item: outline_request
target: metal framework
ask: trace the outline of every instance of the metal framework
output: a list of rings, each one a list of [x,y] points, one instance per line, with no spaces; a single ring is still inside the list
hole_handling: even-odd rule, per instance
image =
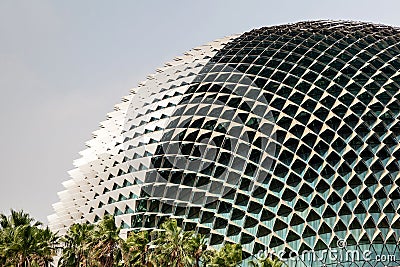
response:
[[[262,250],[286,251],[286,258],[291,250],[297,253],[314,250],[318,252],[334,249],[363,252],[369,250],[375,258],[333,260],[323,253],[321,259],[292,261],[291,266],[379,266],[399,264],[400,205],[400,143],[400,30],[389,26],[343,21],[314,21],[256,29],[243,34],[224,38],[194,49],[168,63],[136,88],[108,116],[75,163],[76,168],[70,172],[71,180],[64,183],[66,190],[59,193],[60,201],[54,205],[56,213],[49,218],[51,228],[62,232],[74,222],[96,222],[105,214],[113,214],[125,231],[153,229],[167,217],[175,217],[186,229],[209,235],[209,245],[219,246],[225,242],[242,243],[246,258]],[[378,255],[387,255],[386,262],[376,260]]]

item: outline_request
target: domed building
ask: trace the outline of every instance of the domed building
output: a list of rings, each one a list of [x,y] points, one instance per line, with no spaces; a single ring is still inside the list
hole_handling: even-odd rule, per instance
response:
[[[400,119],[400,29],[388,26],[346,21],[313,21],[256,29],[245,33],[224,38],[193,49],[161,67],[123,99],[107,117],[74,164],[76,168],[69,172],[71,179],[63,183],[65,190],[59,193],[60,202],[54,204],[55,214],[49,217],[50,227],[63,233],[74,222],[96,222],[106,214],[114,215],[124,234],[134,230],[151,230],[168,217],[176,218],[183,227],[207,235],[209,245],[217,247],[226,242],[242,243],[245,257],[249,258],[261,251],[273,251],[285,258],[312,251],[318,254],[318,258],[300,257],[289,262],[289,266],[400,266],[399,238],[400,234]],[[326,250],[332,251],[353,253],[352,257],[330,257]]]

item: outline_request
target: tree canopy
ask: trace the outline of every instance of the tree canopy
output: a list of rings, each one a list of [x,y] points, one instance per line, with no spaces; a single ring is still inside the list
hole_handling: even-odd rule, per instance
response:
[[[134,231],[129,233],[126,241],[120,237],[120,229],[116,224],[113,216],[107,215],[97,224],[79,223],[72,225],[64,236],[60,237],[25,212],[12,210],[9,216],[0,213],[0,266],[23,267],[49,266],[57,254],[59,259],[58,266],[63,267],[108,267],[119,266],[142,267],[233,267],[242,265],[242,245],[226,243],[218,250],[207,246],[207,240],[206,236],[198,234],[193,231],[184,231],[175,219],[166,219],[157,229],[150,231]],[[269,266],[280,267],[279,262],[274,262],[272,266],[262,262],[260,266]]]

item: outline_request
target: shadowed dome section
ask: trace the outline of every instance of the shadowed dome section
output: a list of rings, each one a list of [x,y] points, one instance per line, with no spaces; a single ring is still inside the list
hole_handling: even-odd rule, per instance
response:
[[[313,21],[256,29],[238,36],[229,37],[195,49],[160,69],[129,96],[107,120],[71,173],[73,179],[65,184],[67,190],[60,194],[61,202],[55,205],[56,214],[49,219],[53,228],[62,229],[77,221],[96,221],[105,214],[114,214],[125,231],[151,229],[168,217],[177,218],[184,228],[208,235],[210,245],[219,246],[225,242],[241,243],[246,257],[267,249],[299,253],[312,250],[321,252],[329,248],[340,249],[338,243],[347,243],[347,250],[372,252],[371,259],[350,259],[342,261],[343,266],[354,266],[399,264],[400,257],[398,244],[400,231],[399,203],[400,114],[400,30],[389,26],[343,21]],[[313,262],[305,260],[291,263],[299,266],[337,266],[338,262],[326,257]],[[373,255],[397,255],[389,262],[377,262]]]

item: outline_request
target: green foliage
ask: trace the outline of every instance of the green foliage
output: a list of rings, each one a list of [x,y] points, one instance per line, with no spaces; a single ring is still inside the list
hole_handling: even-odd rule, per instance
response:
[[[85,223],[75,224],[70,227],[64,236],[60,238],[22,211],[18,212],[12,210],[10,217],[0,213],[0,266],[25,267],[49,266],[58,249],[60,257],[59,267],[111,267],[118,266],[141,267],[230,267],[239,266],[242,259],[242,250],[240,245],[232,244],[226,244],[218,251],[207,248],[205,237],[192,231],[184,231],[174,219],[168,219],[158,229],[151,231],[130,232],[126,241],[120,238],[120,228],[116,226],[114,216],[106,216],[96,225]],[[281,267],[277,265],[273,267]]]
[[[114,217],[110,215],[106,215],[94,229],[92,235],[90,244],[92,249],[92,262],[96,262],[99,266],[110,267],[119,262],[122,258],[122,251],[121,249],[123,241],[119,236],[120,230],[115,224]]]
[[[127,239],[123,244],[122,249],[123,261],[131,267],[135,267],[146,266],[149,260],[149,249],[150,237],[149,232],[145,231],[139,232],[131,232]]]
[[[204,237],[197,235],[191,231],[183,231],[183,229],[177,225],[177,220],[168,220],[162,224],[159,231],[154,231],[155,239],[153,243],[155,246],[152,257],[157,266],[180,267],[199,266],[202,254],[206,247]]]
[[[242,261],[242,248],[240,244],[233,244],[225,243],[223,247],[217,252],[216,253],[214,257],[212,258],[210,266],[213,267],[231,267],[238,266]]]
[[[36,221],[27,214],[22,211],[16,212],[18,211],[11,210],[11,215],[7,216],[3,214],[0,214],[0,262],[1,266],[46,266],[52,261],[55,254],[58,242],[58,237],[47,228],[41,227],[41,223]]]
[[[94,228],[94,225],[83,223],[85,224],[75,224],[70,227],[66,235],[61,238],[63,246],[61,258],[59,264],[60,267],[81,266],[89,266],[89,258],[90,244],[92,236],[92,232]]]
[[[261,266],[259,267],[281,267],[283,264],[284,263],[277,258],[273,259],[267,258],[265,260],[261,261]]]
[[[252,266],[259,267],[283,267],[284,265],[284,263],[277,258],[271,258],[267,257],[262,259],[257,260],[253,260],[250,265]]]

